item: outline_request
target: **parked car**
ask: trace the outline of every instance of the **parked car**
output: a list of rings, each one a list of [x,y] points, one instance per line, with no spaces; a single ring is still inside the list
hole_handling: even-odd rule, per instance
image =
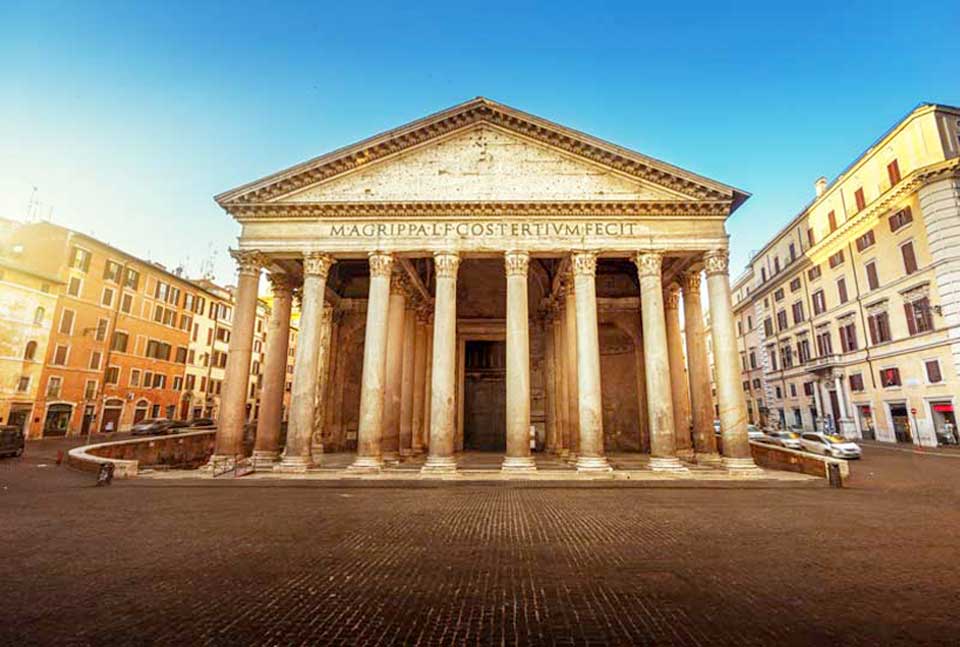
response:
[[[211,428],[216,427],[216,422],[211,418],[195,418],[186,422],[185,425],[186,427],[195,428]]]
[[[747,424],[748,440],[761,440],[765,438],[766,434],[753,424]]]
[[[4,425],[0,427],[0,456],[22,456],[25,445],[25,436],[23,432],[19,427],[12,425]]]
[[[131,429],[131,435],[164,435],[177,432],[175,431],[186,426],[182,421],[175,421],[159,418],[148,418],[136,423]]]
[[[781,431],[773,430],[768,431],[763,442],[780,446],[790,449],[799,450],[803,449],[799,434],[791,431]]]
[[[861,448],[855,443],[837,435],[815,432],[806,432],[800,436],[803,450],[836,458],[857,459],[861,457]]]

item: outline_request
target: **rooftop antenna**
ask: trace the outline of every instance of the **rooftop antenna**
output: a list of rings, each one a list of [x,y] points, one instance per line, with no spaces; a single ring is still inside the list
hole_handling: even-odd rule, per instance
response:
[[[28,223],[36,222],[39,209],[38,187],[33,185],[31,194],[28,201],[26,217]]]

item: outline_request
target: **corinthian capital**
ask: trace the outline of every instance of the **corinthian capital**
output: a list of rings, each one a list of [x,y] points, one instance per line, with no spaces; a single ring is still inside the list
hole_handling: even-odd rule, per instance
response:
[[[504,256],[505,262],[505,268],[507,276],[526,276],[528,271],[529,261],[529,254],[525,251],[507,251]]]
[[[304,253],[303,264],[303,268],[304,276],[318,276],[326,280],[329,270],[336,261],[329,255],[319,252],[312,251]]]
[[[701,283],[701,273],[699,269],[694,270],[690,270],[683,274],[683,279],[682,287],[685,295],[695,296],[699,294]]]
[[[369,254],[369,268],[371,277],[389,277],[393,268],[394,259],[392,255],[380,252],[373,252]]]
[[[596,272],[596,254],[592,252],[583,251],[585,252],[578,252],[573,254],[572,261],[573,273],[576,275],[585,275],[594,276]]]
[[[672,283],[664,289],[664,308],[669,310],[678,309],[680,297],[679,287],[674,283]]]
[[[242,275],[254,275],[259,276],[259,272],[266,264],[266,259],[263,254],[256,250],[230,250],[229,252],[236,262],[238,267],[238,273]]]
[[[636,253],[633,260],[638,270],[639,277],[650,276],[660,277],[662,269],[662,253],[651,251],[641,251]]]
[[[456,278],[460,262],[460,258],[456,253],[450,252],[436,252],[434,255],[436,278]]]
[[[394,295],[403,296],[407,296],[408,289],[407,286],[407,279],[404,273],[400,271],[393,271],[390,284],[390,293]]]
[[[705,272],[708,276],[720,274],[728,274],[729,270],[729,252],[725,249],[718,249],[709,251],[704,254],[704,260]]]

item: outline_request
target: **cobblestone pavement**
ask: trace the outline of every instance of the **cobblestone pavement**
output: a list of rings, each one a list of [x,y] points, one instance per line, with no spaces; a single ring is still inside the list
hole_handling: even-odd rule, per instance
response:
[[[318,486],[313,482],[116,481],[110,488],[93,488],[93,476],[55,466],[51,459],[62,443],[32,443],[23,459],[0,459],[0,605],[0,644],[114,645],[458,644],[857,645],[956,644],[960,573],[958,568],[960,460],[867,448],[848,489],[647,489],[624,484],[494,485],[456,484],[442,487]]]

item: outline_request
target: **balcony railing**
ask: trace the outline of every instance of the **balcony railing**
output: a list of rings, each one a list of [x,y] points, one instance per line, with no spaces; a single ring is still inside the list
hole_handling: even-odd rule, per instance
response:
[[[806,368],[810,371],[818,371],[830,369],[840,364],[843,356],[839,354],[832,354],[830,355],[813,358],[806,363]]]

